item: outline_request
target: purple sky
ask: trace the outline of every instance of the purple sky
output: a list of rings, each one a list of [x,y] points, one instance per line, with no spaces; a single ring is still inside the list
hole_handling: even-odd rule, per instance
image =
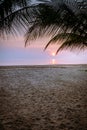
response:
[[[69,50],[60,52],[60,53],[57,54],[59,55],[54,56],[51,54],[55,52],[55,51],[58,46],[56,45],[49,46],[49,47],[45,52],[43,51],[44,47],[46,44],[48,40],[48,38],[44,38],[31,42],[32,43],[25,48],[24,45],[24,41],[22,37],[20,37],[16,39],[11,38],[8,40],[0,40],[0,65],[29,65],[46,64],[87,64],[87,50],[80,52],[70,52]]]

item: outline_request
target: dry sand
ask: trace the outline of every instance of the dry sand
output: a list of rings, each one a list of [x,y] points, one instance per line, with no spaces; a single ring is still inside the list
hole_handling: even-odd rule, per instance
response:
[[[79,65],[77,66],[36,66],[30,67],[26,66],[12,67],[0,67],[0,130],[87,130],[87,65]]]

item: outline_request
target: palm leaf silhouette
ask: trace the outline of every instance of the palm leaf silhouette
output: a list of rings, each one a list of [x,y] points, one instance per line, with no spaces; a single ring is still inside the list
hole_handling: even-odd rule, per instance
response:
[[[84,2],[79,5],[77,1],[70,2],[70,0],[66,1],[66,0],[42,0],[38,0],[38,3],[32,5],[31,3],[32,1],[30,0],[28,3],[28,0],[2,0],[0,3],[0,36],[3,35],[10,33],[10,32],[13,33],[21,32],[21,29],[26,32],[25,39],[26,37],[25,44],[26,45],[28,41],[32,40],[44,35],[51,35],[52,37],[48,43],[47,44],[45,48],[46,49],[50,44],[55,43],[60,43],[57,41],[61,40],[61,45],[57,52],[65,48],[80,48],[80,49],[87,46],[87,12],[87,6],[84,5]]]
[[[13,32],[15,34],[17,32],[21,32],[21,29],[27,29],[27,26],[29,26],[29,23],[32,21],[30,21],[32,13],[33,15],[33,10],[34,6],[29,6],[29,5],[31,1],[32,0],[10,0],[6,1],[8,0],[2,0],[4,1],[0,2],[0,36],[3,35],[5,35],[6,32],[6,35]]]
[[[53,4],[42,4],[39,11],[40,11],[38,16],[39,20],[39,23],[36,24],[40,26],[38,31],[35,28],[39,28],[38,27],[37,25],[32,32],[33,35],[36,30],[36,34],[31,36],[34,36],[33,39],[37,37],[38,37],[38,33],[41,34],[42,36],[42,31],[44,35],[45,34],[52,35],[52,39],[48,42],[45,48],[46,49],[51,43],[55,43],[57,42],[59,44],[58,40],[62,40],[60,41],[63,42],[60,47],[57,51],[57,53],[61,50],[65,48],[70,48],[72,50],[76,48],[81,49],[82,49],[87,47],[87,16],[86,9],[87,8],[83,9],[84,8],[80,9],[77,3],[77,7],[79,8],[75,9],[77,10],[69,8],[65,3],[60,4],[56,10],[55,9],[52,5]],[[27,38],[27,42],[30,39],[29,36],[32,37],[29,35],[31,32],[26,32],[28,33]],[[47,27],[46,31],[44,32],[45,27]],[[47,11],[47,15],[46,13],[45,11]],[[50,30],[50,34],[49,32],[48,30]]]

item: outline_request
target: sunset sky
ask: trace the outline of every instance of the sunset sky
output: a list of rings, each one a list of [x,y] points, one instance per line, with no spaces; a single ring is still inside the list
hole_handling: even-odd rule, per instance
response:
[[[0,39],[0,65],[34,65],[51,64],[87,64],[87,53],[86,49],[85,51],[77,51],[71,52],[68,50],[65,51],[65,50],[59,53],[55,56],[56,49],[58,48],[58,45],[55,45],[49,46],[47,50],[45,51],[43,51],[44,48],[48,40],[48,38],[41,38],[35,41],[29,43],[31,44],[26,46],[28,47],[23,46],[25,45],[24,40],[24,39],[21,35],[20,37],[13,39],[15,38],[11,38],[7,40],[4,40]]]
[[[58,48],[58,46],[59,44],[56,45],[56,44],[49,46],[46,51],[43,51],[46,44],[49,40],[49,38],[47,37],[39,38],[38,40],[32,41],[25,47],[24,37],[22,36],[21,36],[14,38],[10,36],[10,38],[8,39],[0,39],[0,65],[36,65],[53,64],[87,64],[87,50],[81,51],[76,51],[78,50],[71,52],[70,50],[66,50],[59,52],[56,56],[55,53]],[[34,4],[36,1],[36,0],[32,0]],[[55,0],[55,2],[58,2],[58,0]],[[74,0],[70,0],[71,2]],[[78,0],[80,1],[82,0]],[[60,0],[59,1],[60,3]]]

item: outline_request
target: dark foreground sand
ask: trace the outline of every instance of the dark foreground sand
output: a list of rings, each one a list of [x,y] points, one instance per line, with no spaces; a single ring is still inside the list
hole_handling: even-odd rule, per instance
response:
[[[0,67],[0,130],[87,130],[87,65],[81,65],[77,66],[53,66],[55,67],[49,66],[44,66],[30,67],[26,66],[14,67]]]

